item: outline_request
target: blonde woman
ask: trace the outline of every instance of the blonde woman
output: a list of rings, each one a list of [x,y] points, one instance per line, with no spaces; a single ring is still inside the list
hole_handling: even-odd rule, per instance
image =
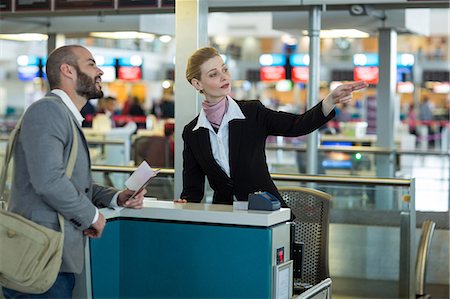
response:
[[[282,206],[286,207],[275,185],[270,176],[266,161],[265,149],[266,139],[269,135],[294,137],[308,134],[319,128],[335,116],[334,108],[336,104],[349,102],[352,98],[352,92],[365,88],[367,85],[364,81],[341,85],[333,91],[323,100],[305,113],[300,115],[274,111],[266,108],[258,101],[239,101],[231,97],[231,76],[227,66],[216,49],[209,47],[204,47],[193,53],[188,61],[186,73],[186,77],[192,86],[203,95],[202,109],[199,115],[185,126],[183,133],[184,146],[183,157],[183,190],[180,197],[182,202],[200,202],[204,195],[205,176],[214,192],[213,203],[232,204],[235,200],[246,201],[249,194],[258,191],[266,191],[272,194],[282,202]]]

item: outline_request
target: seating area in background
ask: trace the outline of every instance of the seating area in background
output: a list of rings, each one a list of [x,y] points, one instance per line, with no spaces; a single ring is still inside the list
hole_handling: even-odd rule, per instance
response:
[[[300,293],[320,283],[329,277],[328,254],[329,214],[331,196],[321,191],[309,188],[299,187],[279,187],[280,194],[295,215],[294,226],[291,255],[294,261],[294,293]]]
[[[145,160],[153,169],[162,168],[174,168],[174,140],[173,136],[174,132],[174,123],[169,121],[164,122],[163,130],[160,134],[148,135],[137,135],[137,137],[133,143],[133,159],[136,166],[137,166]],[[157,198],[161,200],[173,200],[173,177],[164,177],[160,175],[150,183],[147,189],[147,196]]]
[[[173,168],[173,156],[170,152],[170,141],[168,137],[164,136],[143,136],[136,139],[134,143],[134,157],[135,165],[137,166],[145,160],[153,168]]]
[[[137,137],[134,141],[134,156],[135,165],[139,165],[144,160],[148,162],[153,168],[174,168],[174,141],[173,137],[174,131],[174,122],[164,122],[163,134],[154,134],[149,136],[143,135]]]

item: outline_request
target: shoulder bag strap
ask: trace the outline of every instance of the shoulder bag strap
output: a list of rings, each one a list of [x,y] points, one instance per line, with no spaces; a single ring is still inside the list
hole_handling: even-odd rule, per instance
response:
[[[70,179],[72,176],[75,164],[77,158],[78,144],[78,133],[75,125],[74,124],[73,120],[71,120],[71,123],[73,135],[73,140],[71,149],[68,162],[66,169],[66,174]]]
[[[4,198],[4,194],[7,177],[8,169],[9,164],[13,154],[15,145],[17,140],[18,134],[20,131],[21,126],[24,114],[19,119],[16,125],[12,131],[8,139],[8,141],[5,153],[4,160],[0,176],[0,201],[5,202]]]
[[[66,169],[66,174],[69,178],[69,180],[72,176],[77,156],[78,146],[78,135],[76,127],[74,123],[72,119],[70,120],[73,134],[73,140],[68,162]],[[58,215],[58,220],[59,218],[61,232],[64,234],[64,218],[59,212]]]

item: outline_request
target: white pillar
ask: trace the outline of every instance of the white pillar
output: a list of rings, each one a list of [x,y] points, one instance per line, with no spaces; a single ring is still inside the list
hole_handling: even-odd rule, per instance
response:
[[[381,28],[379,31],[378,45],[379,63],[379,79],[377,87],[377,118],[376,122],[377,142],[377,146],[391,149],[395,149],[394,139],[395,121],[394,117],[395,113],[396,81],[396,66],[397,44],[397,32],[391,28]],[[395,175],[395,165],[394,154],[376,154],[376,173],[377,177],[386,178],[393,178]],[[390,188],[378,187],[376,192],[375,203],[376,207],[382,209],[390,209],[394,207],[394,200],[393,193]]]
[[[309,75],[307,93],[307,109],[310,109],[318,103],[318,95],[320,76],[320,41],[321,19],[321,6],[312,6],[309,15],[309,36],[310,40],[309,51],[310,60],[309,67]],[[307,153],[306,170],[307,174],[317,174],[318,170],[318,152],[319,134],[317,130],[307,135]]]
[[[188,57],[197,49],[207,45],[208,41],[207,21],[208,13],[207,0],[184,0],[175,2],[176,32],[176,47],[175,70],[175,167],[175,179],[174,198],[179,198],[182,190],[182,178],[183,160],[182,156],[183,146],[182,133],[184,126],[198,114],[201,100],[194,88],[188,83],[185,77],[186,66]]]

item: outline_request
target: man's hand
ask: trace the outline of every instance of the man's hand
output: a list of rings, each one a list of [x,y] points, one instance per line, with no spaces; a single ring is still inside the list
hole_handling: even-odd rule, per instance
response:
[[[86,236],[93,238],[100,238],[106,224],[106,220],[102,214],[103,213],[99,213],[99,215],[98,220],[87,229],[84,230],[83,233]]]
[[[365,82],[362,81],[358,82],[354,82],[340,85],[336,88],[323,100],[322,105],[322,111],[326,117],[334,108],[336,104],[343,103],[349,103],[352,99],[352,92],[358,91],[364,89],[369,85]]]
[[[146,189],[144,189],[140,192],[137,194],[131,199],[130,198],[134,193],[134,191],[127,189],[125,189],[119,193],[117,202],[119,206],[125,207],[128,208],[141,209],[143,206],[144,195],[147,193]]]

